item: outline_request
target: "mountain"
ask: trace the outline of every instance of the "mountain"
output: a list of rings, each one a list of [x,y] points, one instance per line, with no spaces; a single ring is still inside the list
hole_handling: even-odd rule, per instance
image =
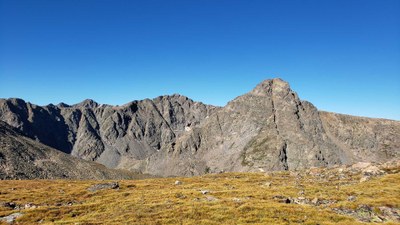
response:
[[[394,158],[399,158],[400,136],[400,122],[390,120],[363,118],[319,111],[309,102],[300,100],[297,94],[290,87],[288,83],[280,79],[271,79],[262,82],[251,91],[230,101],[225,107],[217,107],[197,102],[180,95],[163,96],[150,100],[134,101],[121,106],[101,105],[90,99],[71,106],[61,103],[57,105],[39,106],[17,99],[0,99],[0,120],[18,129],[25,135],[39,142],[80,158],[101,163],[111,168],[127,169],[138,172],[164,176],[175,175],[193,176],[211,172],[236,171],[294,170],[318,166],[328,166],[354,163],[360,161],[382,162]]]
[[[198,125],[217,108],[193,101],[181,95],[174,95],[170,96],[162,96],[152,100],[148,99],[131,102],[122,106],[101,105],[91,100],[86,100],[78,104],[70,106],[65,104],[52,105],[41,107],[24,101],[20,99],[0,99],[0,120],[1,120],[18,129],[25,135],[39,142],[69,154],[86,160],[99,162],[111,168],[124,168],[140,172],[144,170],[146,160],[150,155],[167,148],[174,143],[175,139],[191,128]]]
[[[109,169],[102,165],[94,162],[89,162],[61,152],[24,136],[21,133],[0,120],[0,179],[61,179],[128,179],[145,177],[145,175],[135,174],[131,172],[127,171]]]

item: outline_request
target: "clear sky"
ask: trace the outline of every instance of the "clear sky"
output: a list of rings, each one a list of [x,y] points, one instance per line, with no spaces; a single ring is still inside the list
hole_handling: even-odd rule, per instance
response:
[[[400,119],[400,0],[278,0],[274,1],[262,0],[184,0],[180,1],[150,0],[135,1],[107,0],[34,0],[0,0],[0,98],[18,97],[39,105],[62,102],[73,104],[89,97],[100,103],[120,105],[133,100],[155,97],[166,94],[180,93],[198,101],[221,106],[237,96],[249,91],[258,83],[268,78],[279,77],[289,82],[302,99],[310,101],[320,109],[354,115]]]

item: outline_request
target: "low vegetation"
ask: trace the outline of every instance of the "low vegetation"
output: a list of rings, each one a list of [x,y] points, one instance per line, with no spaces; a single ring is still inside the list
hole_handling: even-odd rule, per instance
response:
[[[379,167],[379,172],[369,173],[357,167],[315,168],[309,170],[290,172],[210,174],[198,177],[184,178],[164,178],[137,180],[118,180],[118,189],[114,181],[52,180],[8,180],[0,181],[0,218],[18,212],[23,214],[14,221],[19,224],[181,224],[364,224],[364,222],[382,222],[386,224],[400,224],[398,216],[400,205],[400,169],[398,165],[390,167]],[[89,188],[98,183],[111,183],[110,188],[96,190]],[[109,187],[106,185],[100,185],[94,187]]]

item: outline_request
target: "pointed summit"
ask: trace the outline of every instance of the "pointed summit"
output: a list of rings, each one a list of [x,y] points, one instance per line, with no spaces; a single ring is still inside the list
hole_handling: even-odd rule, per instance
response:
[[[262,82],[257,85],[250,93],[254,95],[260,96],[264,96],[271,95],[271,93],[281,93],[286,94],[290,92],[291,92],[290,85],[285,81],[280,78],[275,78],[273,79],[269,79]]]
[[[61,103],[57,104],[57,107],[64,108],[69,107],[71,106],[63,102],[59,102]]]
[[[92,108],[98,107],[99,105],[98,103],[91,99],[85,99],[85,100],[79,103],[74,105],[75,106],[79,107]]]

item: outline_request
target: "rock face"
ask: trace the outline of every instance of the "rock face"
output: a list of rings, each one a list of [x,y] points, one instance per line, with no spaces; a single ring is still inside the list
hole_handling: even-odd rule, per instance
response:
[[[350,162],[344,152],[329,139],[325,132],[317,110],[311,103],[301,101],[296,93],[292,91],[287,83],[279,79],[264,81],[248,94],[238,97],[213,114],[200,126],[180,137],[174,147],[169,150],[174,153],[159,152],[151,157],[148,169],[148,173],[161,174],[168,172],[173,174],[182,173],[186,175],[198,175],[206,172],[231,171],[279,170],[298,169],[314,166],[326,166]]]
[[[354,157],[352,161],[384,162],[390,159],[396,159],[400,158],[400,122],[383,119],[376,119],[352,116],[326,112],[320,112],[320,116],[322,120],[325,129],[328,135],[332,140],[350,153]]]
[[[121,168],[158,175],[182,175],[189,176],[222,171],[247,171],[292,170],[310,167],[352,163],[360,161],[382,161],[399,157],[400,137],[400,122],[356,117],[318,111],[311,103],[300,100],[296,93],[290,89],[289,84],[280,79],[271,79],[263,82],[250,92],[231,101],[225,107],[220,108],[195,102],[181,95],[164,96],[151,100],[134,101],[122,106],[101,105],[91,100],[86,100],[78,104],[70,106],[63,104],[40,107],[19,99],[0,99],[0,119],[13,126],[32,139],[83,159],[98,162],[112,168]]]
[[[131,172],[109,169],[100,164],[79,159],[37,142],[24,136],[18,131],[0,120],[0,179],[84,179],[128,179],[144,177],[144,175],[135,174]]]
[[[86,100],[78,104],[70,106],[63,104],[46,106],[42,107],[17,99],[0,100],[0,120],[1,120],[18,129],[27,136],[42,143],[72,155],[86,160],[99,162],[111,168],[127,168],[131,170],[142,171],[147,158],[156,152],[169,147],[178,136],[197,125],[217,108],[193,101],[184,96],[174,95],[172,96],[163,96],[152,100],[134,101],[122,106],[100,105],[92,100]]]

